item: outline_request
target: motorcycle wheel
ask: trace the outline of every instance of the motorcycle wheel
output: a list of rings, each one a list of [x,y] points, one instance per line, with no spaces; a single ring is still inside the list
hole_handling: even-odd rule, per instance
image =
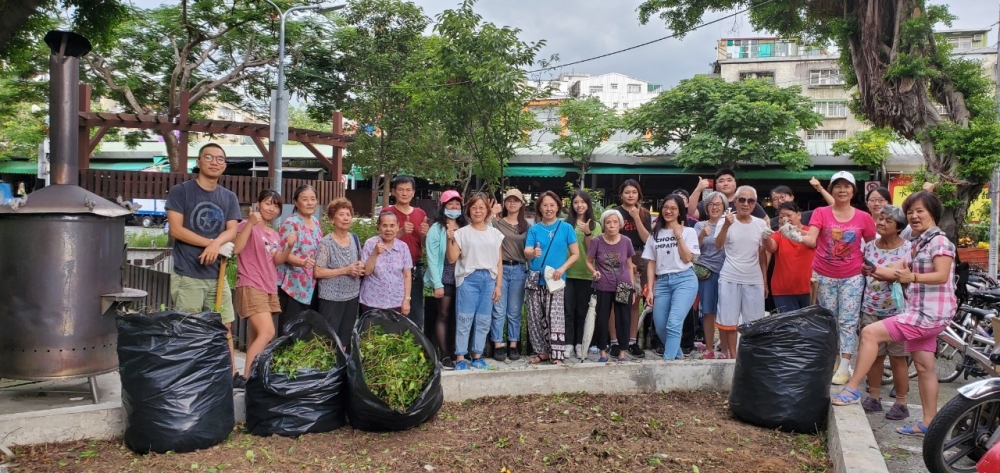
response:
[[[935,373],[937,378],[940,383],[949,383],[954,381],[960,376],[963,371],[964,356],[956,349],[939,338],[937,341],[937,349],[935,355]]]
[[[985,444],[1000,423],[1000,393],[976,400],[959,395],[951,399],[937,414],[928,429],[923,442],[923,453],[924,461],[930,473],[976,473],[976,463],[987,451]]]

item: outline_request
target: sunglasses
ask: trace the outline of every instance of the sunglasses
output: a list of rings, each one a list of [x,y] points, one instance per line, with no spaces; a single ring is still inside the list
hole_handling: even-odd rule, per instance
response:
[[[756,204],[757,200],[755,198],[739,197],[736,199],[738,203],[743,204],[747,204],[752,205]]]

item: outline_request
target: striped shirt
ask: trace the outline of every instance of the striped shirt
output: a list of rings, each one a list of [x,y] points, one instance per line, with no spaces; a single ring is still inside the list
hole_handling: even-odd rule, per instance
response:
[[[955,269],[952,263],[946,283],[940,284],[910,283],[906,290],[906,308],[898,317],[897,322],[922,328],[929,329],[948,325],[957,308],[954,279]],[[911,256],[911,271],[917,275],[934,273],[934,259],[939,256],[954,258],[956,253],[955,247],[947,237],[937,226],[922,234],[914,240]]]

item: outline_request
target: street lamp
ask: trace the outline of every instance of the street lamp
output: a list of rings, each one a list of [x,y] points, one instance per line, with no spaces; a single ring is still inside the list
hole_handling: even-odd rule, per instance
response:
[[[271,124],[273,130],[274,144],[274,164],[273,189],[280,194],[282,190],[282,144],[287,140],[288,132],[287,114],[288,104],[284,97],[284,63],[285,41],[285,26],[288,15],[297,11],[316,11],[320,13],[339,10],[347,6],[346,4],[334,5],[308,5],[292,7],[282,12],[280,8],[270,0],[264,0],[276,9],[281,17],[280,25],[278,67],[277,90],[275,101],[275,111],[276,123]]]

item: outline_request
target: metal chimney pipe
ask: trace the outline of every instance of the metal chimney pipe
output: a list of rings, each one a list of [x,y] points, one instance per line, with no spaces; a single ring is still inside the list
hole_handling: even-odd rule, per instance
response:
[[[79,58],[91,50],[91,43],[83,36],[72,32],[52,30],[47,33],[44,40],[51,50],[49,65],[50,69],[50,99],[49,103],[50,125],[49,136],[51,145],[50,174],[52,184],[79,185],[78,149],[78,125],[77,120],[79,108]]]

